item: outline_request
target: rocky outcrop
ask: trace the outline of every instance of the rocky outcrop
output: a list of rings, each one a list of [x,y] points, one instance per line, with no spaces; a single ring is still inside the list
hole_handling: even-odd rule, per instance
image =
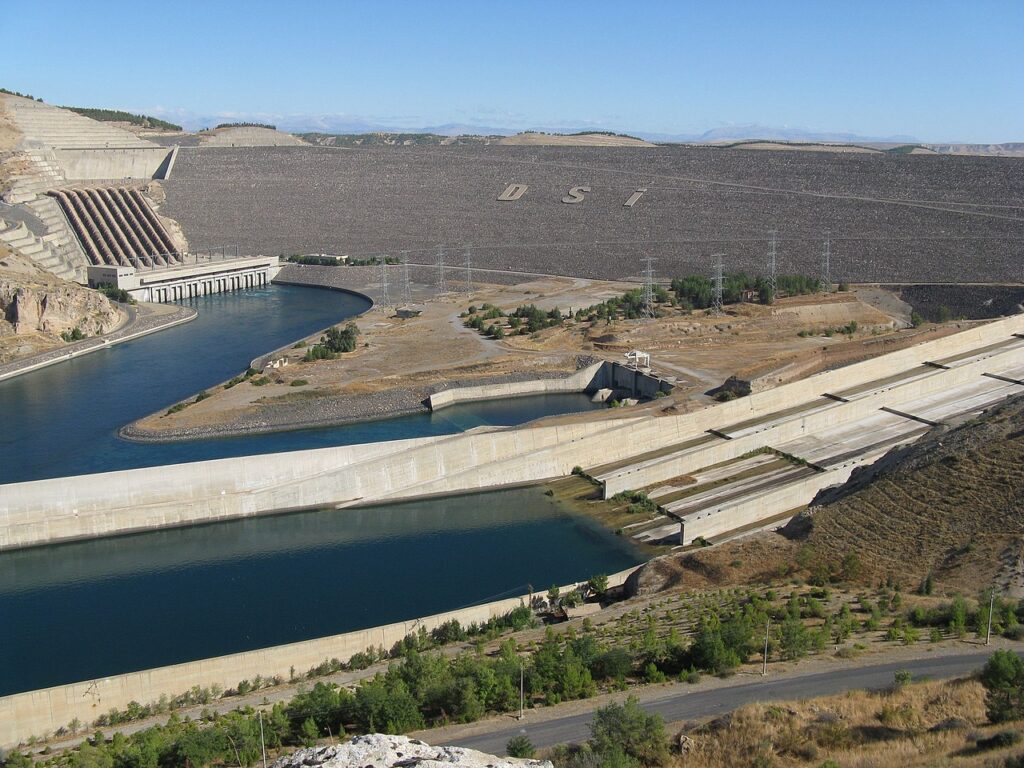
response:
[[[368,765],[377,768],[450,768],[454,767],[475,768],[553,768],[549,761],[497,757],[466,748],[442,746],[433,747],[421,741],[402,736],[379,734],[370,734],[356,737],[342,745],[302,749],[279,759],[273,764],[273,768],[361,768]]]
[[[14,254],[0,253],[0,361],[31,354],[62,343],[61,334],[78,329],[85,337],[109,333],[123,324],[127,318],[125,312],[100,293],[60,279],[37,267],[28,260]]]

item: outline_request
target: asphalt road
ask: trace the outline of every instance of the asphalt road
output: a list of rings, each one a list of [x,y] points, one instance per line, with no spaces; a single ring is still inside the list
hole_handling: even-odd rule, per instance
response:
[[[722,714],[754,701],[793,700],[829,695],[857,689],[881,689],[893,684],[895,671],[908,670],[917,679],[941,679],[963,676],[983,667],[989,653],[966,654],[910,660],[774,679],[770,677],[712,690],[689,692],[677,689],[643,700],[642,705],[646,711],[659,714],[668,722],[701,718]],[[584,741],[590,737],[589,725],[594,713],[587,713],[531,724],[527,713],[526,721],[490,733],[454,739],[449,743],[478,750],[489,754],[504,755],[507,741],[516,734],[525,733],[536,748],[542,748],[560,744]]]

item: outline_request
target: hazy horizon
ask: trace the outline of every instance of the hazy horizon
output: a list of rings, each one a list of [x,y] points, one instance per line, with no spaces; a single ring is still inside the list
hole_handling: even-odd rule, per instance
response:
[[[194,129],[225,121],[266,121],[296,131],[356,132],[374,130],[414,131],[452,126],[496,132],[599,130],[689,140],[711,130],[746,126],[807,136],[844,136],[838,140],[919,141],[925,143],[1000,143],[1024,140],[1024,45],[1024,4],[1003,0],[885,3],[869,0],[855,8],[800,0],[770,7],[745,3],[651,3],[626,7],[608,2],[547,4],[526,1],[510,6],[480,6],[464,2],[377,5],[299,0],[284,12],[272,2],[183,4],[173,12],[111,0],[84,5],[60,0],[19,9],[21,29],[39,31],[11,36],[6,49],[3,87],[36,95],[53,104],[121,109],[158,116]]]

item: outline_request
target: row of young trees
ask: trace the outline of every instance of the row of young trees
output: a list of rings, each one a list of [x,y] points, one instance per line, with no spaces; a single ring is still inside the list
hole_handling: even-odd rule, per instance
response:
[[[672,279],[670,289],[660,286],[654,286],[652,297],[657,311],[658,305],[673,305],[681,308],[685,311],[710,308],[713,304],[715,292],[712,280],[703,276],[688,276]],[[574,318],[578,321],[590,321],[616,319],[638,319],[642,317],[646,307],[642,288],[637,288],[601,303],[577,311]],[[734,273],[723,277],[723,304],[733,304],[743,301],[749,292],[754,292],[759,303],[772,304],[776,298],[766,278],[748,275],[744,273]],[[801,295],[814,293],[820,290],[820,282],[814,278],[798,275],[779,275],[776,284],[780,295]]]
[[[549,327],[561,325],[565,317],[557,307],[546,312],[533,305],[522,306],[507,314],[493,305],[485,304],[481,307],[471,306],[464,315],[466,325],[495,338],[502,338],[507,334],[500,320],[507,317],[509,331],[521,333],[534,333]],[[657,311],[658,305],[671,305],[680,307],[685,311],[710,308],[713,304],[714,290],[711,280],[701,275],[672,279],[671,292],[663,286],[654,286],[652,297]],[[636,288],[597,304],[571,312],[569,316],[579,322],[609,321],[616,319],[641,319],[646,309],[643,289]],[[750,290],[756,293],[758,301],[763,304],[772,304],[775,296],[766,278],[737,273],[726,276],[723,283],[723,303],[728,304],[739,303]],[[820,289],[820,283],[815,279],[798,275],[782,275],[777,278],[778,291],[784,295],[800,295],[814,293]]]

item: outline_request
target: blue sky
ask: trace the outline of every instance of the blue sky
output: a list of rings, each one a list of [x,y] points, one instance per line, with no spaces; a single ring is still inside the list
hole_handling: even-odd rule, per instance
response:
[[[195,128],[216,118],[261,117],[280,124],[362,124],[409,128],[455,123],[509,128],[593,128],[666,134],[690,134],[725,125],[749,123],[876,136],[909,135],[925,141],[1024,141],[1024,0],[930,1],[702,2],[549,2],[339,1],[241,2],[180,0],[174,3],[52,0],[18,5],[17,27],[39,34],[8,34],[0,54],[0,86],[41,96],[50,103],[121,108],[175,117]]]

